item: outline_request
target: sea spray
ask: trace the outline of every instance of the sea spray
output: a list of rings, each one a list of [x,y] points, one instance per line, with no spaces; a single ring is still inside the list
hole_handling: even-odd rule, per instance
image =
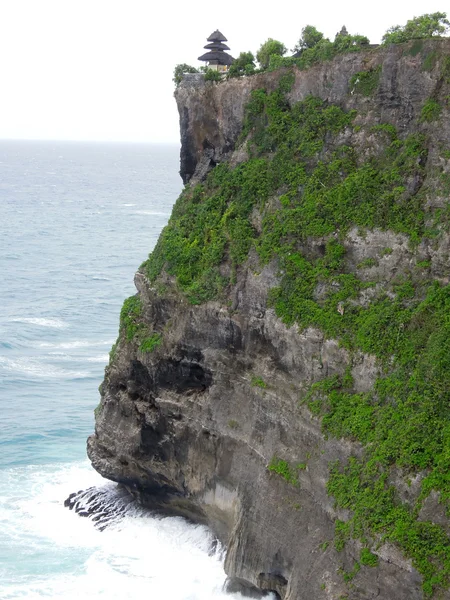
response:
[[[209,600],[230,597],[222,592],[225,578],[222,547],[213,544],[213,536],[207,528],[190,524],[183,519],[174,517],[162,518],[150,514],[135,504],[130,505],[125,515],[119,515],[102,531],[93,519],[85,519],[64,507],[64,500],[75,487],[92,487],[106,495],[114,495],[115,485],[104,481],[86,462],[68,465],[47,465],[43,467],[19,467],[1,472],[0,489],[9,493],[7,498],[3,492],[0,501],[0,522],[2,526],[2,535],[0,543],[0,599],[5,600],[20,598],[88,598],[133,599],[142,595],[173,600]],[[12,565],[7,559],[12,553],[22,558]],[[238,593],[231,597],[240,598]]]

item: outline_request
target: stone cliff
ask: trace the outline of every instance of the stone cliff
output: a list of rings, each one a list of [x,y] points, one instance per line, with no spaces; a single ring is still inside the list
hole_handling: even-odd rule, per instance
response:
[[[446,504],[450,496],[446,474],[450,451],[448,425],[449,310],[450,76],[450,40],[429,40],[344,55],[308,70],[281,70],[215,84],[196,76],[186,77],[176,92],[181,128],[181,176],[188,183],[153,253],[136,274],[137,295],[124,302],[120,332],[102,386],[95,431],[88,441],[88,453],[94,467],[104,476],[125,486],[145,506],[208,524],[227,547],[225,566],[232,589],[271,590],[284,600],[339,599],[421,599],[432,593],[449,599],[450,545]]]

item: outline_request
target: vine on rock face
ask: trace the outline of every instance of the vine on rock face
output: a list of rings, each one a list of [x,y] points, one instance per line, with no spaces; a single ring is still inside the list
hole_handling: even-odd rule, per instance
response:
[[[376,137],[378,153],[365,159],[352,144],[355,114],[311,96],[291,106],[285,97],[293,78],[288,74],[279,89],[270,93],[262,89],[254,91],[248,105],[240,143],[246,141],[250,159],[234,168],[222,163],[214,168],[204,183],[185,189],[174,207],[173,214],[148,261],[142,266],[151,282],[156,282],[162,270],[175,278],[179,288],[193,305],[214,299],[225,300],[236,275],[253,247],[263,264],[273,261],[279,268],[279,285],[270,291],[270,303],[286,325],[315,326],[353,352],[357,350],[377,357],[384,372],[371,392],[355,393],[350,372],[314,384],[304,400],[313,413],[321,417],[325,436],[346,437],[364,444],[364,455],[331,466],[328,490],[339,507],[353,511],[349,522],[336,522],[336,549],[341,550],[350,537],[362,539],[366,547],[389,541],[398,545],[422,574],[425,593],[448,586],[450,574],[450,540],[441,526],[417,519],[423,502],[432,489],[440,492],[442,501],[450,502],[450,288],[432,280],[428,263],[419,278],[410,273],[393,285],[389,295],[375,289],[368,302],[360,302],[361,293],[375,283],[360,279],[347,263],[345,238],[351,229],[391,231],[408,237],[412,251],[429,235],[439,236],[447,221],[441,217],[439,228],[435,225],[437,217],[424,207],[429,139],[418,130],[401,139],[392,123],[375,126],[367,133]],[[417,502],[411,506],[402,502],[394,484],[394,468],[408,474],[426,472]],[[124,312],[123,321],[127,337],[135,334],[137,307],[133,300]],[[292,482],[292,469],[284,460],[274,458],[269,468]],[[375,258],[359,264],[359,270],[374,268],[393,253],[392,248],[383,248]],[[440,119],[440,106],[433,100],[424,106],[422,121]],[[372,94],[378,83],[379,71],[370,71],[360,92]],[[359,565],[376,566],[377,557],[364,547]]]

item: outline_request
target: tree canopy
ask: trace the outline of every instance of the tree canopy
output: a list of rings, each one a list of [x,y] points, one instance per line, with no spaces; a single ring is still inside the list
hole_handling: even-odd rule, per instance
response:
[[[306,25],[302,30],[300,39],[294,49],[294,52],[298,52],[305,49],[312,48],[318,44],[324,37],[323,33],[318,31],[314,26],[310,25]]]
[[[282,56],[286,53],[287,49],[282,42],[270,38],[262,44],[257,53],[256,57],[262,69],[267,69],[269,65],[271,56],[274,55]]]
[[[283,43],[272,38],[267,39],[260,47],[255,56],[261,69],[255,67],[255,57],[252,52],[241,52],[228,71],[228,77],[239,77],[245,75],[251,75],[262,70],[273,70],[283,67],[290,67],[294,65],[301,69],[307,68],[314,64],[330,60],[336,55],[351,52],[357,52],[368,46],[369,40],[365,35],[350,35],[344,25],[337,34],[333,42],[329,39],[313,25],[307,25],[302,28],[300,38],[294,49],[294,56],[284,56],[287,50]],[[396,25],[388,29],[382,38],[383,44],[400,43],[413,39],[423,39],[445,35],[450,30],[450,23],[445,12],[436,12],[422,15],[407,21],[405,25]],[[175,67],[173,80],[177,86],[182,82],[183,74],[200,72],[207,73],[205,79],[218,80],[222,78],[218,73],[208,73],[208,66],[203,66],[198,69],[184,63]]]
[[[407,21],[406,25],[401,26],[397,25],[392,27],[387,30],[382,39],[384,44],[397,43],[401,43],[413,39],[419,39],[428,38],[445,34],[448,31],[450,24],[446,13],[438,12],[423,15]]]
[[[198,71],[196,68],[189,65],[185,63],[182,63],[175,66],[173,80],[177,87],[179,85],[183,77],[183,74],[188,73],[197,73]]]
[[[367,46],[370,42],[369,38],[365,36],[357,34],[355,35],[347,35],[337,34],[333,43],[333,44],[337,53],[340,53],[357,48]]]
[[[229,77],[239,77],[243,75],[252,75],[255,71],[255,59],[254,55],[250,52],[241,52],[239,56],[235,60],[231,66],[228,73]]]

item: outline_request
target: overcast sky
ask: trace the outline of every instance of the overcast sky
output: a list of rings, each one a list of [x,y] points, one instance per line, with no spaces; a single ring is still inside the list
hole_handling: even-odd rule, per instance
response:
[[[404,3],[385,0],[370,3],[359,0],[328,0],[315,2],[223,0],[219,2],[195,2],[173,0],[0,0],[0,138],[108,140],[163,142],[179,142],[178,116],[173,95],[172,73],[175,64],[184,62],[197,66],[208,36],[218,27],[227,38],[233,56],[242,51],[255,51],[269,37],[280,39],[289,49],[295,45],[304,26],[310,23],[333,39],[336,32],[345,24],[349,32],[367,35],[373,44],[378,42],[387,28],[424,13],[445,10],[446,2],[410,0]]]

